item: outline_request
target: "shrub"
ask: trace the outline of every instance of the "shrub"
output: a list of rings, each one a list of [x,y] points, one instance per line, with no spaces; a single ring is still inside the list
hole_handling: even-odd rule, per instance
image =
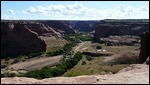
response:
[[[46,53],[52,56],[60,55],[63,54],[64,50],[62,49],[58,49],[58,50],[50,52],[48,52]]]
[[[32,53],[28,56],[34,57],[42,55],[44,52],[34,52],[36,53]]]
[[[102,49],[102,47],[100,46],[96,46],[96,49]]]
[[[50,52],[52,51],[46,53],[50,55],[53,56],[64,54],[67,54],[65,55],[70,54],[69,52],[71,51],[73,46],[75,46],[75,44],[73,43],[69,43],[65,45],[64,46],[62,49],[59,49],[55,51]]]
[[[32,71],[28,71],[25,75],[27,77],[29,77],[38,79],[42,79],[40,75],[40,70],[30,70]]]
[[[65,72],[62,70],[65,70],[60,68],[62,67],[57,67],[52,69],[54,70],[52,72],[54,77],[59,76]]]
[[[86,58],[89,62],[90,61],[93,59],[91,56],[86,56]]]
[[[7,72],[5,73],[1,73],[1,77],[15,77],[17,75],[15,73],[11,73]]]
[[[16,63],[20,61],[20,58],[18,57],[16,57],[12,63],[12,64]]]
[[[3,64],[2,66],[1,64],[1,69],[7,67],[7,64]]]
[[[81,65],[85,65],[87,63],[84,61],[83,60]]]
[[[10,73],[10,77],[15,77],[17,75],[14,73]]]
[[[97,38],[93,37],[91,40],[93,44],[94,43],[101,41]]]
[[[40,71],[40,75],[42,79],[45,78],[53,77],[52,76],[52,69],[51,68],[46,66],[47,67],[43,67]]]

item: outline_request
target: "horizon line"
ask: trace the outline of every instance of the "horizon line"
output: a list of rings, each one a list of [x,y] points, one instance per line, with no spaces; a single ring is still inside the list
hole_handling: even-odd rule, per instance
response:
[[[88,20],[69,20],[65,19],[67,20],[64,19],[65,22],[66,21],[93,21],[106,20],[141,20],[139,19],[105,19],[93,20],[94,19]],[[37,20],[54,20],[63,21],[60,19],[0,19],[3,20],[32,20],[30,21],[34,20],[32,21]],[[150,20],[148,19],[143,19],[146,20]],[[141,17],[141,19],[142,19],[142,18]]]

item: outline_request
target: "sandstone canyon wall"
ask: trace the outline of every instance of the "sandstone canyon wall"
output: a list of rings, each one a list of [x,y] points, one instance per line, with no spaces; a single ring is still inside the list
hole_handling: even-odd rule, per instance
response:
[[[46,51],[46,46],[45,41],[41,39],[41,38],[37,35],[41,33],[40,31],[38,32],[32,31],[30,25],[29,26],[26,24],[21,23],[17,22],[9,22],[1,21],[1,57],[10,56],[20,55],[34,53],[32,52],[37,52]],[[44,30],[45,32],[47,31],[45,30]]]

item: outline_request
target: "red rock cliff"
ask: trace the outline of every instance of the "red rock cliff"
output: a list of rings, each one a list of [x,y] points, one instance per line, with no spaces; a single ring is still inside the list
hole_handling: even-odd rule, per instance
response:
[[[39,34],[31,30],[30,29],[30,28],[23,24],[16,23],[10,22],[1,22],[1,57],[9,56],[18,55],[29,54],[35,52],[47,51],[46,50],[46,46],[45,41],[41,39],[38,35]]]

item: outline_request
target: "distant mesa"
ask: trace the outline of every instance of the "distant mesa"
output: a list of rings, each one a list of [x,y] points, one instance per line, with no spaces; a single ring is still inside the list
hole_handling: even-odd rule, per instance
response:
[[[120,19],[122,20],[116,19],[105,19],[107,20],[103,20],[99,22],[99,23],[95,28],[95,30],[94,37],[98,39],[102,37],[108,37],[110,35],[138,35],[143,33],[144,32],[149,30],[149,20],[147,19]]]
[[[94,30],[95,26],[96,26],[98,21],[78,21],[73,27],[74,29],[84,32],[89,32],[93,30]]]

